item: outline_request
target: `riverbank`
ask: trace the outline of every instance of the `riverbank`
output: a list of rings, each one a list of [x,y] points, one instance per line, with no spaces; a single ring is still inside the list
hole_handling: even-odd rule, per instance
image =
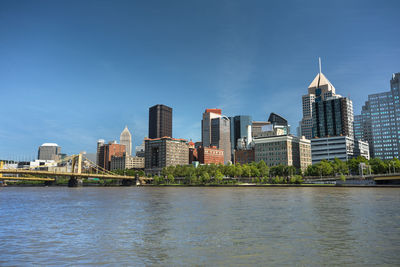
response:
[[[151,184],[143,185],[137,185],[137,187],[200,187],[284,187],[293,188],[295,187],[300,188],[309,187],[332,188],[332,187],[339,188],[400,188],[400,185],[369,185],[347,184],[261,184],[244,183],[240,184],[200,184],[196,185],[186,184],[163,184],[155,185]],[[58,184],[48,185],[36,183],[32,184],[25,183],[21,184],[17,183],[8,183],[5,187],[67,187],[67,184]],[[89,183],[87,184],[83,184],[79,187],[128,187],[123,185],[117,184],[99,184]],[[136,185],[132,185],[132,187],[136,187]]]

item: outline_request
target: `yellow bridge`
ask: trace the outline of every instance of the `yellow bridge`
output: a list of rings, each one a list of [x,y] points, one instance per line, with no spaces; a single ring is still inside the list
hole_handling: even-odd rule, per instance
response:
[[[118,175],[107,170],[97,165],[86,158],[81,154],[78,155],[73,155],[57,162],[49,163],[43,166],[36,167],[32,167],[28,169],[8,168],[4,168],[4,163],[0,161],[0,180],[18,180],[41,181],[50,182],[55,181],[56,177],[70,177],[68,184],[69,187],[77,187],[83,178],[113,179],[120,179],[124,185],[131,185],[135,180],[137,184],[143,184],[151,178]],[[63,171],[59,171],[56,167],[52,166],[55,170],[40,170],[44,167],[49,168],[49,165],[56,165],[60,162],[67,162],[70,161],[71,165],[71,172]],[[86,165],[84,170],[83,165],[83,158]],[[14,175],[12,177],[6,175]]]

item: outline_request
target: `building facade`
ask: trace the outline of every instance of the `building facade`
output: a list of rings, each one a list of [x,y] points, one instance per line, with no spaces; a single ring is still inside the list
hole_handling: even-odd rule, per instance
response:
[[[202,126],[202,141],[203,147],[209,147],[213,146],[224,151],[224,162],[225,164],[231,161],[231,146],[230,121],[228,117],[222,115],[221,109],[208,109],[203,113]]]
[[[132,154],[132,136],[127,126],[126,125],[124,129],[121,133],[120,138],[120,144],[125,146],[126,154],[127,156],[131,156]]]
[[[101,147],[104,146],[105,142],[105,140],[103,139],[99,139],[97,142],[96,159],[96,164],[100,166],[103,166],[99,164],[102,163],[104,164],[104,162],[102,162],[104,155],[101,155]]]
[[[235,164],[239,163],[240,164],[245,164],[250,163],[255,161],[255,152],[254,148],[250,148],[252,149],[240,150],[235,150]]]
[[[149,108],[149,138],[152,139],[166,137],[172,137],[172,119],[173,109],[165,105],[158,104]]]
[[[54,143],[45,143],[41,145],[38,150],[38,159],[41,160],[58,160],[61,153],[61,147]]]
[[[138,157],[145,157],[145,142],[144,139],[141,145],[135,147],[135,155]]]
[[[144,169],[145,165],[145,157],[127,156],[120,157],[116,156],[112,156],[110,166],[110,170],[125,169]]]
[[[251,143],[252,137],[251,129],[252,123],[252,117],[247,115],[240,115],[238,116],[230,117],[230,123],[231,145],[231,152],[233,156],[234,152],[234,151],[238,149],[238,140],[241,139],[247,144]],[[232,162],[234,159],[234,157],[232,157]]]
[[[268,125],[271,125],[271,123],[267,121],[253,121],[252,124],[252,137],[258,137],[263,130],[264,127]]]
[[[274,128],[279,128],[283,130],[284,132],[284,134],[290,134],[290,125],[289,125],[287,120],[281,116],[275,113],[270,113],[270,115],[268,119],[268,123],[269,121],[273,127]]]
[[[317,163],[323,160],[327,160],[331,161],[337,158],[343,161],[346,161],[350,159],[355,157],[362,156],[368,159],[370,158],[369,153],[369,147],[367,142],[359,140],[356,140],[350,137],[344,136],[335,136],[337,137],[315,138],[311,140],[312,160],[313,164]]]
[[[201,147],[197,149],[197,157],[200,164],[224,164],[225,159],[224,156],[224,150],[220,149],[216,148],[218,147],[210,146],[212,147]]]
[[[202,116],[201,131],[202,129],[202,146],[207,147],[211,146],[211,136],[212,132],[211,125],[211,120],[216,118],[220,118],[222,115],[222,110],[220,109],[206,109]]]
[[[185,165],[189,164],[189,146],[187,140],[183,139],[176,139],[168,137],[162,137],[164,138],[150,139],[145,139],[145,171],[148,173],[154,173],[152,174],[160,173],[164,167],[171,166],[181,165]]]
[[[302,101],[303,117],[301,123],[301,135],[305,136],[308,140],[309,139],[313,138],[313,103],[325,100],[330,97],[335,96],[335,88],[329,81],[321,71],[316,75],[316,76],[308,88],[308,94],[302,96]]]
[[[280,136],[259,137],[254,139],[255,148],[255,161],[258,162],[262,160],[269,166],[274,166],[282,164],[282,165],[291,166],[304,170],[311,164],[311,145],[310,140],[289,135],[284,135]]]
[[[353,126],[354,117],[353,114],[353,108],[352,101],[345,97],[340,97],[336,96],[334,97],[330,97],[323,101],[317,101],[312,104],[313,108],[313,122],[312,137],[315,138],[334,136],[345,136],[354,137]]]
[[[355,135],[361,139],[367,141],[371,147],[373,156],[384,160],[400,157],[400,85],[400,73],[394,73],[390,82],[390,91],[376,94],[372,94],[368,96],[368,100],[363,107],[361,114],[357,116],[357,123],[355,123]]]
[[[120,144],[118,144],[114,141],[112,141],[107,144],[103,144],[103,145],[99,147],[99,152],[98,156],[99,162],[97,165],[107,170],[111,170],[111,160],[113,156],[116,157],[124,157],[125,155],[125,146]]]
[[[364,106],[362,106],[361,114],[359,115],[354,116],[354,133],[355,139],[360,140],[366,141],[369,145],[370,157],[372,158],[376,157],[374,155],[373,141],[372,134],[372,125],[369,101],[366,101]]]

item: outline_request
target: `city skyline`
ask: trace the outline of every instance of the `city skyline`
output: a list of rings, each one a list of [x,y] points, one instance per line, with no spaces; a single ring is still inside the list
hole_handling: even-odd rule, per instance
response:
[[[151,105],[162,103],[174,109],[173,137],[197,141],[201,139],[201,115],[205,108],[221,108],[227,116],[250,115],[256,121],[266,121],[269,113],[274,112],[288,119],[293,133],[301,118],[301,99],[313,77],[318,73],[318,57],[322,57],[322,71],[336,87],[338,93],[351,99],[354,105],[354,114],[358,114],[369,95],[390,90],[388,82],[392,74],[400,71],[399,54],[399,36],[391,33],[396,22],[395,1],[376,2],[376,1],[323,3],[317,2],[303,3],[292,1],[289,9],[285,4],[256,2],[251,5],[240,2],[205,2],[201,4],[171,2],[170,6],[160,3],[155,9],[146,4],[122,3],[107,7],[106,2],[90,3],[45,2],[39,3],[1,1],[0,6],[0,17],[4,26],[0,33],[5,42],[0,42],[0,72],[2,99],[8,99],[2,105],[5,111],[0,120],[0,158],[34,156],[42,143],[54,142],[60,145],[65,153],[72,154],[80,151],[95,152],[97,139],[118,140],[121,127],[127,125],[132,131],[133,147],[141,144],[148,131],[147,111]],[[179,23],[179,18],[185,19],[186,25]],[[328,8],[330,15],[320,14]]]

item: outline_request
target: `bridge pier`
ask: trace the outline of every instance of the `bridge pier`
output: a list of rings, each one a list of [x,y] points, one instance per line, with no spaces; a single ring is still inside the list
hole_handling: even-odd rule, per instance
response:
[[[77,178],[77,177],[72,176],[72,178],[71,176],[68,182],[68,187],[77,187],[82,186],[82,180]]]

